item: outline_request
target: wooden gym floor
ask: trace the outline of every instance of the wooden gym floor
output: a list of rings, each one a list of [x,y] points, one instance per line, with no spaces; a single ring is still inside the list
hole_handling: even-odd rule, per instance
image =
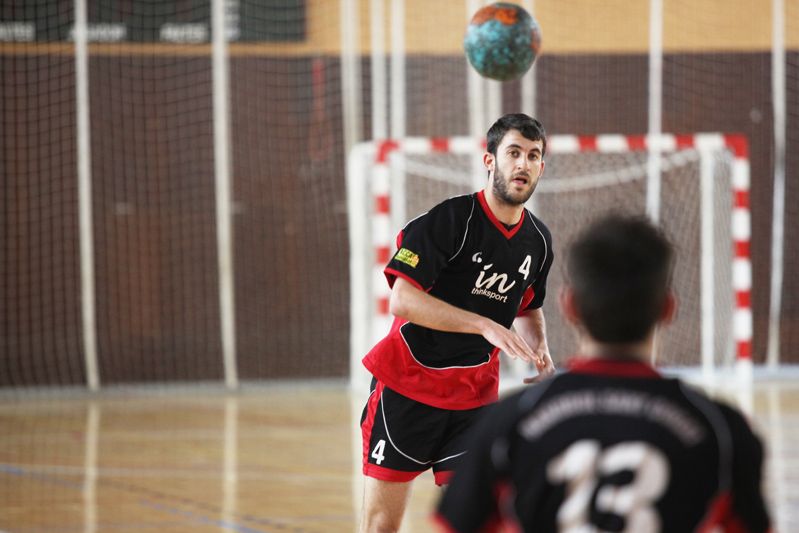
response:
[[[171,532],[350,532],[356,530],[361,495],[359,418],[364,396],[350,394],[345,384],[308,382],[268,386],[233,395],[207,389],[196,389],[114,392],[93,396],[87,394],[20,396],[0,400],[0,531],[16,533]],[[799,531],[799,381],[758,383],[745,401],[756,427],[767,442],[766,488],[777,532]],[[403,531],[414,532],[431,531],[430,512],[438,493],[430,474],[417,479]]]

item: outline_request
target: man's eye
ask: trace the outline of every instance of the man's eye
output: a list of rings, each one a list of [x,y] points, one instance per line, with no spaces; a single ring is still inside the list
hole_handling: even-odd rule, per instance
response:
[[[511,151],[510,154],[514,158],[519,156],[519,152],[515,150],[513,151]]]

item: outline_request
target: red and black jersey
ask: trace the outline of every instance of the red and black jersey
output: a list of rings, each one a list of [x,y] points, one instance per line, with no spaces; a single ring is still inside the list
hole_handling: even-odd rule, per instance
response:
[[[439,504],[437,518],[446,531],[469,532],[511,531],[762,532],[769,530],[770,522],[761,489],[763,446],[739,412],[674,379],[661,378],[650,366],[629,360],[576,360],[569,371],[517,393],[492,406],[472,431],[469,450]]]
[[[406,225],[396,240],[398,250],[384,270],[390,286],[397,277],[402,277],[420,289],[454,306],[483,315],[509,328],[519,313],[541,307],[544,301],[547,277],[553,258],[551,235],[546,226],[526,209],[517,223],[509,227],[500,222],[491,211],[482,192],[448,199]],[[469,409],[496,401],[498,386],[498,350],[480,335],[437,331],[396,318],[388,335],[364,357],[364,364],[375,377],[400,394],[429,405],[447,409]]]

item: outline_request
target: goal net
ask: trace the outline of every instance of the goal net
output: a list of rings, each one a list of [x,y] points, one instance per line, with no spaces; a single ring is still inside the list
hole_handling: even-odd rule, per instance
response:
[[[558,313],[556,295],[562,284],[561,254],[577,232],[597,217],[610,211],[656,216],[678,250],[674,284],[680,306],[676,321],[658,335],[655,365],[668,369],[701,369],[703,377],[712,378],[718,370],[738,369],[748,373],[751,355],[751,335],[748,190],[749,168],[745,138],[715,134],[699,134],[683,136],[662,135],[656,138],[603,135],[586,137],[557,135],[549,138],[545,172],[528,207],[548,225],[554,238],[555,261],[548,280],[548,297],[544,306],[549,344],[557,366],[576,351],[574,334]],[[359,383],[364,378],[359,360],[374,343],[387,333],[392,319],[388,312],[389,290],[381,271],[394,250],[394,238],[406,221],[420,214],[447,197],[468,193],[484,185],[485,172],[479,164],[484,145],[471,138],[413,139],[360,144],[350,155],[348,170],[352,279],[364,281],[352,284],[351,328],[353,381]],[[534,372],[503,357],[503,374],[508,378]],[[651,153],[659,153],[659,170],[653,179]],[[648,206],[647,189],[660,190]],[[362,224],[363,218],[371,218],[371,224]]]

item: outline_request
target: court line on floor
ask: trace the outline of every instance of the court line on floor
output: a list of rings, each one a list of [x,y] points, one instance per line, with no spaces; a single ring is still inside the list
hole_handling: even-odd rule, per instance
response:
[[[144,506],[152,509],[188,519],[193,522],[208,526],[215,526],[234,531],[238,533],[269,533],[263,530],[251,528],[247,526],[237,524],[233,522],[211,518],[191,511],[173,507],[155,502],[140,499],[139,503]]]
[[[233,522],[217,520],[191,511],[186,511],[144,498],[138,502],[149,507],[169,512],[174,515],[190,518],[194,522],[201,520],[207,525],[214,525],[230,529],[239,533],[269,533],[269,532],[240,525]],[[98,480],[98,483],[126,492],[143,493],[158,500],[165,500],[192,506],[215,512],[222,512],[216,506],[195,501],[189,498],[177,497],[150,489],[138,487],[134,485],[106,480]],[[58,485],[77,490],[83,490],[83,483],[74,481],[66,480],[47,474],[29,471],[14,465],[0,464],[0,473],[22,477],[45,483]],[[281,528],[285,529],[285,524],[277,523],[267,519],[252,517],[243,517],[243,519]]]

